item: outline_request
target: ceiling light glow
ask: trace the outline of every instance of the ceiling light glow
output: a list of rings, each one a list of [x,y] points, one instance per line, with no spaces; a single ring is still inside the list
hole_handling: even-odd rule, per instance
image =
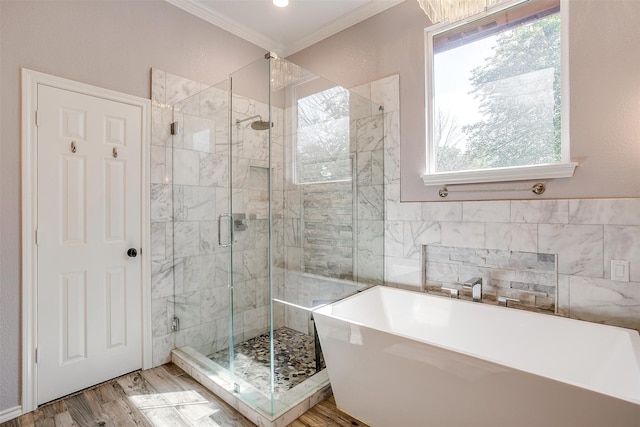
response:
[[[278,7],[284,7],[288,6],[289,2],[289,0],[272,0],[274,5]]]

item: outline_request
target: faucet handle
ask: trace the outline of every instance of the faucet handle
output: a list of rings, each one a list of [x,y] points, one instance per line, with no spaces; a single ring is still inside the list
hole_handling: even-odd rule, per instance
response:
[[[516,302],[520,302],[520,300],[516,298],[512,298],[504,296],[499,296],[498,299],[498,304],[499,306],[508,307],[508,303],[509,301]]]
[[[450,294],[450,298],[455,298],[456,300],[459,296],[459,290],[454,288],[444,287],[444,286],[440,288],[444,291],[448,291]]]

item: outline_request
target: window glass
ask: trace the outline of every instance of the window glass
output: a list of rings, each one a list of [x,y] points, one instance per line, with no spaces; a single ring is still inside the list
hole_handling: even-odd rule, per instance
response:
[[[558,1],[533,1],[485,16],[479,20],[448,28],[438,33],[429,33],[427,40],[432,57],[431,89],[428,93],[430,104],[430,171],[435,173],[557,163],[562,162],[561,119],[561,87],[560,14]]]
[[[305,183],[339,181],[351,180],[351,160],[349,150],[349,95],[347,90],[341,87],[333,87],[297,100],[296,166],[297,179],[298,183]]]

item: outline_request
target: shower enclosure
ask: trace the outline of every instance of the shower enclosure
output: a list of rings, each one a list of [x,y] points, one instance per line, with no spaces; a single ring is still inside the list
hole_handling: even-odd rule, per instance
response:
[[[215,390],[230,392],[271,421],[329,384],[314,328],[312,309],[383,281],[383,108],[286,60],[268,55],[231,74],[227,80],[174,104],[172,134],[174,316],[175,346],[202,368],[201,374],[218,384]]]

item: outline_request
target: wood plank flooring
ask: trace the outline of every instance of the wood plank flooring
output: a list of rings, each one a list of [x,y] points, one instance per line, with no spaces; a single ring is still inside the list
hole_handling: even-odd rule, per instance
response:
[[[43,406],[34,411],[13,420],[0,424],[0,427],[140,427],[183,427],[200,426],[223,427],[249,427],[255,425],[190,377],[182,369],[171,363],[150,370],[134,372]],[[288,427],[358,426],[367,427],[367,425],[337,410],[333,396],[317,405],[292,423]]]

